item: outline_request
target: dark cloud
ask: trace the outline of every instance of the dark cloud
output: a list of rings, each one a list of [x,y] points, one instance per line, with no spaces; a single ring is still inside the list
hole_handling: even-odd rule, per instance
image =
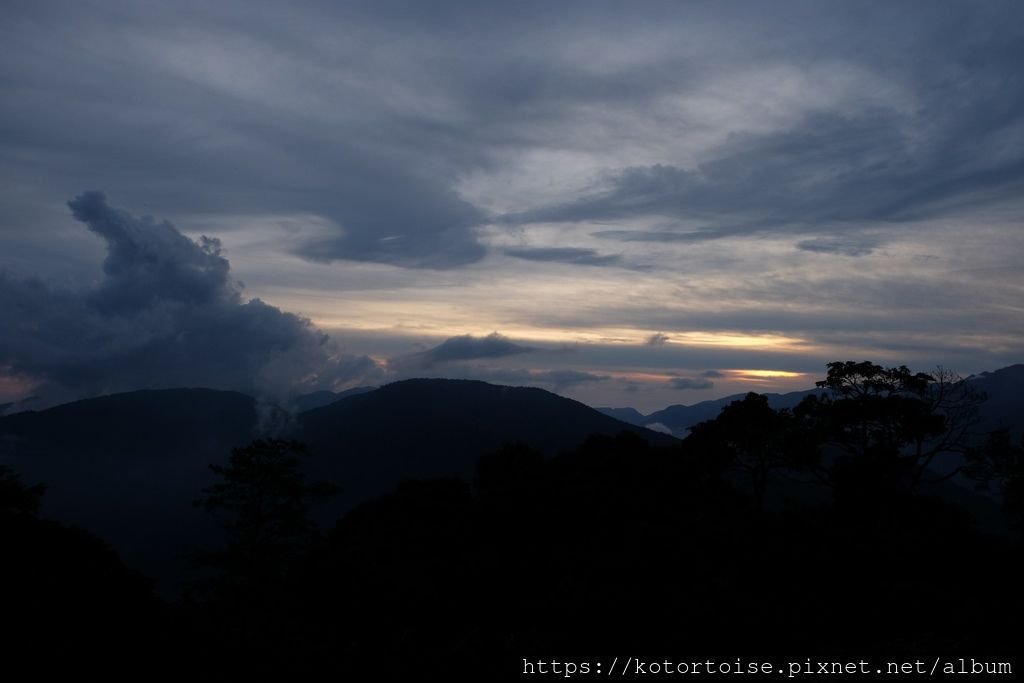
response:
[[[486,336],[478,337],[471,335],[462,335],[448,338],[437,346],[425,351],[399,356],[388,361],[388,369],[399,375],[430,369],[441,364],[460,361],[486,359],[494,359],[534,352],[537,348],[518,344],[496,331]]]
[[[551,385],[557,390],[584,383],[605,381],[609,379],[608,376],[594,373],[574,370],[552,370],[548,371],[535,372],[531,374],[533,381]]]
[[[832,254],[854,257],[869,255],[877,248],[878,242],[868,237],[848,236],[840,236],[836,237],[816,238],[799,241],[796,246],[801,250],[819,253]]]
[[[603,266],[610,265],[618,265],[622,262],[620,255],[600,255],[596,250],[583,248],[559,247],[551,247],[547,248],[507,248],[502,251],[506,254],[521,259],[526,260],[581,265]]]
[[[611,136],[650,149],[666,148],[659,163],[605,160],[606,189],[539,208],[527,197],[508,211],[514,221],[567,221],[656,215],[702,217],[715,223],[735,215],[739,232],[824,220],[899,220],[928,211],[936,202],[965,201],[978,190],[1004,197],[1019,190],[1024,172],[1019,138],[1024,90],[1017,65],[1024,60],[1020,8],[1009,2],[976,7],[946,5],[939,12],[883,2],[849,6],[769,8],[750,3],[654,3],[634,12],[612,3],[522,3],[482,6],[456,1],[432,3],[429,13],[413,4],[309,3],[296,12],[260,0],[206,5],[188,2],[176,12],[156,3],[16,4],[2,34],[9,49],[0,74],[13,103],[0,114],[7,156],[0,178],[51,196],[90,181],[118,189],[167,215],[186,198],[193,211],[302,212],[323,215],[335,224],[329,232],[288,245],[293,252],[314,260],[354,259],[415,267],[450,268],[475,262],[486,253],[476,233],[489,214],[460,192],[459,181],[473,174],[501,171],[509,156],[534,150],[603,154]],[[726,136],[694,159],[673,159],[671,137],[690,133],[686,112],[658,110],[659,102],[707,98],[709,86]],[[733,75],[778,67],[763,77],[784,92],[801,73],[814,78],[782,103],[752,101],[738,120],[734,107],[756,83],[734,82]],[[620,239],[678,241],[715,237],[731,229],[713,225],[695,233],[619,230]],[[819,92],[849,81],[833,101]]]
[[[717,370],[707,370],[699,374],[701,377],[708,378],[720,378],[725,377],[723,373]]]
[[[547,387],[555,391],[559,391],[583,384],[607,381],[611,377],[590,372],[568,369],[539,370],[533,369],[468,367],[462,376],[501,384],[540,386]]]
[[[711,389],[714,385],[713,381],[704,377],[697,378],[679,377],[674,377],[669,380],[670,386],[675,389],[684,390],[698,390]]]
[[[658,346],[663,345],[670,340],[669,336],[661,332],[657,332],[647,337],[646,344],[649,346]]]
[[[56,400],[131,389],[194,386],[239,390],[256,394],[282,395],[294,386],[306,389],[339,386],[377,372],[372,359],[342,354],[309,321],[255,299],[244,299],[240,285],[231,279],[229,265],[215,240],[202,239],[197,243],[182,235],[169,223],[140,218],[109,206],[101,192],[87,192],[69,203],[75,217],[108,243],[102,278],[94,287],[80,290],[58,287],[38,279],[22,279],[0,274],[0,315],[5,333],[0,336],[0,366],[43,383],[37,391]]]
[[[779,132],[735,134],[712,158],[691,169],[665,164],[630,167],[610,175],[607,190],[560,204],[508,215],[504,219],[516,223],[616,220],[653,216],[677,219],[721,216],[724,222],[698,231],[598,231],[595,235],[628,241],[686,242],[776,230],[795,231],[821,230],[823,224],[834,224],[836,229],[849,230],[852,222],[879,221],[896,222],[930,216],[956,202],[970,202],[976,193],[984,191],[987,200],[1014,197],[1024,185],[1024,160],[1017,156],[990,159],[987,152],[970,152],[960,139],[963,124],[931,125],[934,146],[921,151],[919,130],[926,124],[894,109],[879,108],[858,112],[816,112],[803,117],[790,128]],[[990,140],[1008,134],[1008,121],[997,132],[983,126],[976,133]],[[1014,95],[1024,113],[1024,88]]]
[[[91,293],[92,303],[105,312],[115,314],[132,314],[148,307],[155,302],[173,302],[185,305],[200,306],[213,303],[240,303],[240,287],[229,280],[229,263],[221,254],[221,245],[218,240],[202,237],[198,244],[182,234],[166,221],[158,223],[149,216],[138,218],[109,206],[103,193],[94,191],[85,193],[68,203],[74,217],[106,241],[107,254],[102,267],[106,277],[98,289]]]
[[[303,242],[294,249],[295,253],[310,260],[327,261],[342,259],[373,261],[409,267],[450,268],[475,262],[484,256],[486,250],[478,241],[474,228],[484,222],[484,214],[469,203],[463,200],[436,178],[418,177],[399,169],[379,168],[368,160],[359,160],[357,167],[340,174],[329,205],[324,205],[324,213],[338,221],[338,234]]]

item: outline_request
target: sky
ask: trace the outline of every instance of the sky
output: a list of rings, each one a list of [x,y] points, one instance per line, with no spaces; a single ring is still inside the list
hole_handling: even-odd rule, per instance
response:
[[[1024,361],[1024,5],[1018,2],[428,2],[79,2],[11,0],[0,30],[0,402],[36,397],[33,406],[141,387],[207,386],[275,397],[431,375],[543,387],[592,405],[633,406],[645,412],[746,391],[785,391],[811,387],[833,360],[866,360],[927,371],[939,366],[967,375]]]

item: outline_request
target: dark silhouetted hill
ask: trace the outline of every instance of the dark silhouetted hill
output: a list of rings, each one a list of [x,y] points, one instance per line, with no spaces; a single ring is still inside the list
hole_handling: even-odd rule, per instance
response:
[[[479,456],[519,441],[549,455],[573,449],[592,434],[614,435],[627,430],[656,445],[672,443],[674,438],[622,422],[580,403],[537,388],[509,387],[468,380],[416,379],[394,383],[300,415],[298,439],[306,442],[314,454],[310,466],[329,468],[321,474],[330,475],[345,488],[342,497],[352,502],[390,489],[402,478],[463,475],[470,476]]]
[[[225,464],[232,449],[262,435],[288,436],[308,441],[313,454],[308,463],[311,476],[333,480],[344,489],[336,504],[347,507],[395,487],[402,478],[444,475],[470,475],[480,455],[520,441],[549,454],[572,449],[592,434],[639,433],[653,443],[671,442],[672,438],[619,422],[577,402],[537,389],[503,387],[477,382],[445,380],[409,380],[371,391],[351,392],[326,406],[301,414],[297,426],[284,411],[239,393],[201,389],[140,391],[83,400],[40,411],[23,412],[0,418],[0,462],[23,474],[26,480],[44,482],[48,485],[42,515],[86,528],[113,544],[129,564],[161,580],[186,574],[184,555],[220,538],[220,528],[192,502],[211,481],[210,463]]]
[[[0,460],[22,474],[26,480],[43,482],[48,486],[41,512],[44,516],[87,528],[118,548],[127,563],[151,575],[180,573],[184,566],[182,554],[218,532],[205,514],[192,508],[193,499],[210,480],[209,463],[226,461],[232,447],[248,442],[266,425],[284,422],[281,411],[260,406],[255,399],[239,393],[204,389],[172,389],[132,392],[79,401],[40,411],[23,412],[0,418]]]
[[[168,389],[130,392],[77,401],[44,410],[17,413],[0,419],[0,453],[14,447],[49,453],[91,453],[130,448],[141,448],[148,452],[173,451],[183,446],[191,448],[208,443],[235,442],[236,438],[251,435],[259,419],[255,399],[240,393],[205,389]]]

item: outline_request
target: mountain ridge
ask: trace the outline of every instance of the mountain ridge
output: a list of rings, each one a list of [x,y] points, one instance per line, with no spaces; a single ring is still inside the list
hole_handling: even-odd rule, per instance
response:
[[[553,455],[559,449],[573,449],[593,433],[616,434],[623,430],[643,434],[653,443],[670,443],[670,438],[614,420],[578,402],[538,389],[506,387],[458,380],[411,380],[352,395],[296,416],[239,392],[189,388],[126,392],[0,417],[0,464],[8,465],[30,484],[41,482],[48,486],[40,509],[46,517],[83,527],[110,542],[130,565],[158,579],[170,593],[191,572],[185,554],[216,545],[222,533],[216,521],[192,504],[204,488],[215,481],[210,464],[226,465],[231,450],[259,437],[271,436],[307,440],[312,454],[304,464],[309,478],[337,482],[344,490],[334,503],[320,510],[323,521],[374,496],[394,489],[402,479],[432,476],[472,477],[477,458],[519,440]]]
[[[1005,428],[1019,438],[1024,429],[1024,364],[1013,364],[996,370],[977,373],[964,378],[988,396],[982,407],[983,418],[979,429],[985,432]],[[628,416],[635,420],[631,423],[641,426],[662,424],[669,428],[676,437],[684,438],[690,427],[700,422],[715,418],[719,411],[733,401],[740,400],[750,392],[742,392],[693,404],[674,404],[646,415],[630,407],[601,407],[596,409],[611,416]],[[764,393],[773,409],[793,408],[807,395],[827,393],[827,390],[814,388],[783,393]]]

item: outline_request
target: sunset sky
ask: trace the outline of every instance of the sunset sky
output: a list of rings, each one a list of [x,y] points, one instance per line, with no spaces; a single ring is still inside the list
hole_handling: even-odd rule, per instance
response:
[[[421,376],[460,377],[547,388],[587,403],[652,410],[748,390],[780,391],[810,387],[831,360],[867,360],[928,370],[940,365],[965,375],[1024,361],[1024,8],[1021,2],[262,2],[15,2],[5,3],[0,64],[0,402],[38,395],[42,404],[114,391],[187,385],[237,389],[274,396]]]

